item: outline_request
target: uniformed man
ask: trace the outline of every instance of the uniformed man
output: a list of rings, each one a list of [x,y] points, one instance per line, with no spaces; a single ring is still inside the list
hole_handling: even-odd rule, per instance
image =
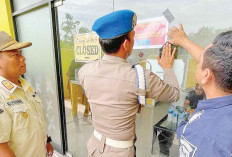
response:
[[[92,28],[100,37],[99,41],[103,50],[107,54],[101,59],[87,64],[82,67],[79,72],[79,79],[88,99],[92,113],[94,132],[92,136],[87,143],[87,147],[89,156],[116,157],[134,157],[135,155],[134,143],[135,137],[135,126],[136,114],[140,107],[138,96],[145,96],[160,101],[165,101],[170,102],[177,101],[179,97],[179,88],[177,79],[172,68],[174,59],[175,51],[171,54],[171,44],[165,46],[161,59],[158,57],[159,63],[164,70],[164,79],[163,81],[156,75],[150,71],[146,70],[144,73],[145,79],[141,80],[137,83],[137,78],[136,71],[133,65],[129,64],[126,60],[132,51],[134,43],[134,37],[135,33],[134,28],[136,24],[136,14],[130,10],[120,10],[101,17],[95,21]],[[144,84],[146,86],[145,91],[140,84]]]
[[[195,59],[198,63],[195,75],[198,83],[203,89],[206,95],[206,100],[199,101],[198,105],[189,121],[182,122],[179,126],[177,133],[180,145],[179,152],[180,157],[232,157],[232,127],[231,123],[232,115],[232,31],[224,32],[218,35],[212,44],[209,45],[205,50],[188,39],[183,29],[182,25],[178,28],[173,26],[168,33],[171,38],[170,42],[174,44],[179,45],[186,49]]]
[[[28,82],[21,77],[26,71],[26,66],[25,59],[22,55],[20,49],[33,45],[31,42],[24,42],[20,43],[16,41],[6,33],[4,31],[0,31],[0,157],[46,157],[46,151],[48,154],[48,156],[52,156],[53,152],[53,148],[50,143],[51,139],[49,137],[47,141],[46,127],[43,112],[41,106],[41,100],[32,87],[29,82]]]

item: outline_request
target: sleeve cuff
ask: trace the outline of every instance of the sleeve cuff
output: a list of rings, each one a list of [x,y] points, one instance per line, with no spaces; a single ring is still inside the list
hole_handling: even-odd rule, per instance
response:
[[[0,135],[0,143],[2,143],[9,142],[10,138],[10,134],[6,134],[4,135]]]

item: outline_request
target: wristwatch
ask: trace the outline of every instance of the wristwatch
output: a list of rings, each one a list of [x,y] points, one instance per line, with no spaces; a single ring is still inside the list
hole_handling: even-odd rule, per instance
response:
[[[50,136],[48,136],[47,139],[47,143],[48,143],[52,142],[52,140]]]

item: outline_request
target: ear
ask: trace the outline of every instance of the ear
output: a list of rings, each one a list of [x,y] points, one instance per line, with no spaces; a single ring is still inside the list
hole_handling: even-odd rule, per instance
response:
[[[204,84],[206,84],[210,82],[211,80],[212,82],[213,75],[214,77],[212,70],[208,68],[206,68],[203,70],[201,83]]]
[[[129,41],[127,40],[129,39],[125,39],[123,43],[122,44],[123,48],[127,53]]]

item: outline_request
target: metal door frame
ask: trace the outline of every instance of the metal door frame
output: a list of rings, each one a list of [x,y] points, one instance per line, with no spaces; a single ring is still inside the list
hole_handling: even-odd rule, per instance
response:
[[[60,153],[65,154],[68,150],[67,134],[66,123],[65,107],[64,102],[64,94],[62,74],[62,66],[61,62],[60,43],[59,38],[58,17],[58,13],[57,8],[61,3],[62,5],[62,0],[42,0],[36,3],[30,5],[21,9],[14,11],[14,9],[13,0],[10,1],[11,5],[12,15],[14,26],[14,28],[16,39],[18,39],[18,35],[16,22],[15,18],[20,15],[30,13],[28,12],[34,11],[46,5],[48,5],[49,9],[50,19],[52,34],[53,47],[53,51],[55,55],[56,68],[56,72],[57,76],[56,75],[57,83],[59,108],[60,122],[61,142],[61,147],[57,145],[54,145],[55,150],[59,152]]]

